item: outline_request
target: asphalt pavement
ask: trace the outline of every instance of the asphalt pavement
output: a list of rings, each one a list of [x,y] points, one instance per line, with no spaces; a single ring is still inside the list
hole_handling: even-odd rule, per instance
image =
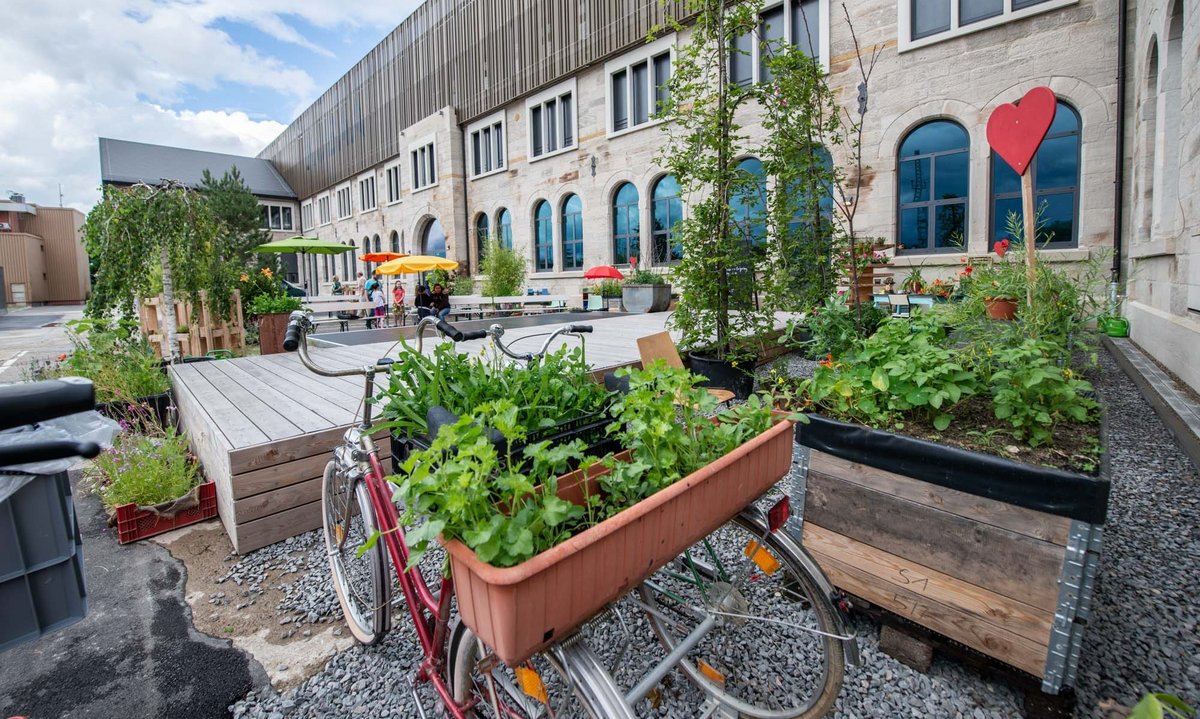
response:
[[[72,346],[65,326],[65,322],[82,317],[82,306],[56,306],[29,307],[0,314],[0,383],[16,382],[25,379],[25,370],[33,361],[50,359],[71,350]]]
[[[253,688],[267,685],[264,669],[227,640],[208,637],[193,629],[191,611],[184,599],[186,569],[161,546],[146,541],[120,547],[97,497],[76,492],[75,500],[82,536],[89,614],[81,621],[57,633],[0,653],[0,717],[25,716],[31,719],[146,717],[170,717],[174,719],[204,719],[229,716],[227,708]]]

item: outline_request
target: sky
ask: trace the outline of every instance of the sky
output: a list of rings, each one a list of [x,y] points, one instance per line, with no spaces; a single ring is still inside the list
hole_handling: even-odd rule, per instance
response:
[[[392,0],[359,3],[342,0],[47,0],[23,4],[20,12],[7,12],[0,28],[0,68],[4,68],[0,108],[0,200],[15,190],[36,204],[57,206],[61,184],[62,204],[86,211],[99,199],[99,136],[252,156],[265,147],[283,128],[416,8],[422,0]]]

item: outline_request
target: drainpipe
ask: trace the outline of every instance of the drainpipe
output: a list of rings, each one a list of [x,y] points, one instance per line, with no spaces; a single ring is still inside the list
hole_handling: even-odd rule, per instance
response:
[[[1117,117],[1116,140],[1116,163],[1114,185],[1114,227],[1113,231],[1114,251],[1112,269],[1112,281],[1119,284],[1121,277],[1123,209],[1124,195],[1124,164],[1126,117],[1126,72],[1127,54],[1126,41],[1128,0],[1118,0],[1118,12],[1119,16],[1118,29],[1117,81],[1118,89],[1116,111]]]

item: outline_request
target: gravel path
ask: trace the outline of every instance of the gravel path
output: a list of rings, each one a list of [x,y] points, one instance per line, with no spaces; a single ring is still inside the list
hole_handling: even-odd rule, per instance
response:
[[[1147,690],[1171,691],[1196,703],[1200,696],[1200,520],[1200,479],[1147,404],[1105,353],[1097,385],[1113,417],[1111,447],[1114,485],[1093,622],[1086,635],[1078,682],[1080,718],[1108,718],[1100,707],[1112,701],[1128,706]],[[878,627],[860,618],[851,625],[858,637],[864,666],[849,669],[833,716],[842,719],[918,717],[957,719],[1004,719],[1020,716],[1020,694],[1003,683],[948,661],[936,660],[929,674],[917,673],[878,651]],[[367,649],[356,646],[334,657],[325,669],[281,695],[269,690],[250,694],[230,708],[235,718],[283,719],[287,717],[417,717],[408,686],[418,655],[415,638],[399,616],[398,627],[380,646]],[[296,617],[302,623],[337,621],[317,532],[247,555],[229,573],[253,586],[264,568],[295,567],[279,584],[286,588],[279,617]],[[664,705],[653,711],[643,706],[643,715],[686,718],[696,714],[681,676],[671,676]],[[650,651],[633,653],[617,672],[618,680],[640,675],[659,653],[654,645]],[[600,642],[618,643],[616,625],[594,628]],[[792,372],[811,372],[812,362],[783,358]],[[653,644],[644,620],[638,621],[634,642]],[[425,706],[434,707],[431,694],[424,688]]]

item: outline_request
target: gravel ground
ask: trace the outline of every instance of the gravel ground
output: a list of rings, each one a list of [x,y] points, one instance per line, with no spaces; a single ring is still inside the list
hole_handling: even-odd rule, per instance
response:
[[[1096,385],[1109,408],[1114,485],[1093,622],[1087,631],[1078,681],[1079,718],[1106,718],[1112,702],[1130,707],[1145,691],[1169,691],[1196,703],[1200,696],[1200,600],[1200,479],[1147,404],[1105,353]],[[1003,719],[1020,716],[1021,694],[1003,683],[948,661],[936,660],[929,674],[919,674],[878,650],[878,626],[857,617],[850,626],[858,636],[863,666],[848,668],[841,697],[832,716],[842,719],[921,717],[956,719]],[[397,629],[376,648],[353,647],[334,657],[322,671],[281,695],[269,690],[251,693],[230,708],[235,718],[334,717],[418,717],[408,686],[418,655],[415,638],[404,616],[397,616]],[[230,570],[227,581],[244,583],[253,591],[267,570],[273,579],[286,569],[278,583],[286,594],[279,606],[280,618],[302,624],[338,620],[318,532],[313,532],[248,555]],[[634,621],[633,647],[615,674],[626,687],[661,655],[644,621]],[[695,712],[692,691],[677,673],[668,679],[662,705],[653,710],[644,703],[640,710],[646,716],[690,718]],[[604,646],[607,652],[624,641],[615,621],[593,626],[594,646]],[[792,357],[779,360],[793,372],[811,372],[813,363]],[[426,708],[435,706],[427,686],[420,691]],[[632,608],[624,616],[637,617]]]

